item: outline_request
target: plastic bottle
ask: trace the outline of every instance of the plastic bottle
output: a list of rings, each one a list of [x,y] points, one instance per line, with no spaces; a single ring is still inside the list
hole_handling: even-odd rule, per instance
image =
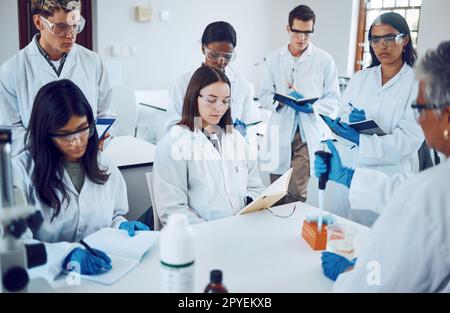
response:
[[[212,270],[210,276],[210,282],[205,289],[204,293],[228,293],[227,289],[225,287],[222,282],[222,271],[218,270]]]
[[[187,216],[183,214],[174,214],[169,217],[167,225],[162,229],[160,239],[160,252],[161,274],[161,292],[168,293],[190,293],[194,291],[195,258],[194,243],[194,233],[188,222]]]

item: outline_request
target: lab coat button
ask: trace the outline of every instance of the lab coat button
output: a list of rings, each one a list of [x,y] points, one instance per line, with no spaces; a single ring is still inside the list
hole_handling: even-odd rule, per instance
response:
[[[82,233],[86,231],[87,227],[85,226],[80,226],[78,230],[78,231]]]

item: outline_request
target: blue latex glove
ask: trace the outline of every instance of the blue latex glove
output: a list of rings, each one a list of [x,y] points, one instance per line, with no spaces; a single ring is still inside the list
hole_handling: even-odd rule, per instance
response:
[[[359,147],[360,141],[360,135],[357,131],[352,128],[347,124],[342,122],[340,117],[333,121],[332,119],[325,115],[324,119],[326,123],[335,134],[358,145]]]
[[[323,225],[330,225],[335,224],[336,220],[336,218],[332,215],[324,215],[326,216],[322,216],[322,221]],[[319,216],[308,216],[304,219],[309,223],[317,223],[318,225]]]
[[[62,265],[64,270],[68,270],[67,265],[72,262],[75,262],[79,264],[79,268],[74,268],[70,270],[79,270],[81,275],[97,275],[108,271],[112,268],[111,261],[107,254],[97,249],[93,249],[97,256],[92,254],[88,251],[80,248],[75,248],[77,249],[72,250],[70,254],[66,257]]]
[[[286,101],[285,105],[289,106],[290,107],[296,111],[296,112],[307,113],[307,114],[314,113],[314,110],[311,104],[309,103],[308,103],[304,105],[298,105],[293,101]],[[301,94],[296,91],[293,91],[289,93],[289,96],[293,97],[298,100],[304,98]]]
[[[355,265],[357,259],[356,258],[351,261],[346,258],[336,254],[328,252],[322,252],[322,265],[323,271],[325,276],[334,281],[337,279],[340,274],[345,272]]]
[[[349,122],[352,123],[361,122],[367,120],[366,115],[364,110],[353,109],[350,115],[349,116]]]
[[[331,168],[327,169],[327,165],[323,159],[323,158],[316,154],[315,163],[315,175],[319,178],[323,174],[325,174],[328,170],[329,174],[329,180],[333,181],[346,186],[350,188],[354,173],[354,170],[343,166],[341,159],[337,150],[332,141],[328,139],[327,144],[329,149],[332,154],[330,161],[330,167]]]
[[[247,132],[247,125],[242,121],[238,119],[236,119],[236,121],[234,123],[234,128],[241,133],[241,134],[245,139]]]
[[[135,231],[150,231],[150,228],[146,225],[140,222],[136,221],[129,221],[125,222],[122,222],[119,227],[119,229],[127,231],[130,237],[136,236],[135,235]]]

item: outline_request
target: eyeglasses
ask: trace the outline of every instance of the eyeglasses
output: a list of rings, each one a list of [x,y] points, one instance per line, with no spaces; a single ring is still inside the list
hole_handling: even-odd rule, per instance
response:
[[[70,33],[74,34],[75,35],[81,33],[85,26],[86,21],[81,15],[80,17],[80,21],[77,23],[72,25],[66,24],[56,24],[49,21],[45,18],[43,16],[39,16],[49,30],[55,35],[59,37],[65,37]]]
[[[289,27],[290,30],[292,35],[300,37],[304,37],[303,36],[307,38],[311,37],[314,33],[314,27],[312,30],[304,31],[294,29],[291,27]]]
[[[376,47],[380,46],[382,42],[387,46],[390,47],[400,44],[405,35],[406,34],[400,34],[396,35],[391,35],[376,37],[371,37],[369,40],[372,47]]]
[[[225,99],[221,99],[217,97],[210,96],[206,96],[199,94],[199,97],[205,100],[206,103],[210,108],[214,106],[212,105],[216,105],[216,108],[221,109],[228,109],[230,106],[232,102],[232,99],[230,98]]]
[[[71,145],[73,144],[75,140],[86,140],[90,138],[94,135],[95,131],[94,124],[80,130],[75,131],[75,132],[60,134],[50,134],[50,137],[55,140],[63,144],[67,145]]]
[[[205,55],[207,59],[218,62],[218,61],[223,60],[223,62],[228,63],[234,61],[236,54],[235,52],[230,53],[224,52],[219,52],[213,51],[204,45],[203,48],[204,46]]]
[[[442,106],[434,104],[426,104],[428,103],[422,104],[417,104],[415,101],[411,106],[411,107],[413,110],[415,118],[419,121],[421,120],[423,116],[423,112],[426,110],[429,110],[438,111],[442,110]]]

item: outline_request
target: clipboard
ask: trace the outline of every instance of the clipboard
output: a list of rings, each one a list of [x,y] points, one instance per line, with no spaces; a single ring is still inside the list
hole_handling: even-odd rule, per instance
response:
[[[241,210],[238,214],[241,215],[269,208],[279,201],[288,194],[288,189],[292,174],[293,170],[292,168],[288,171],[276,181],[267,188],[262,193],[258,198]]]

